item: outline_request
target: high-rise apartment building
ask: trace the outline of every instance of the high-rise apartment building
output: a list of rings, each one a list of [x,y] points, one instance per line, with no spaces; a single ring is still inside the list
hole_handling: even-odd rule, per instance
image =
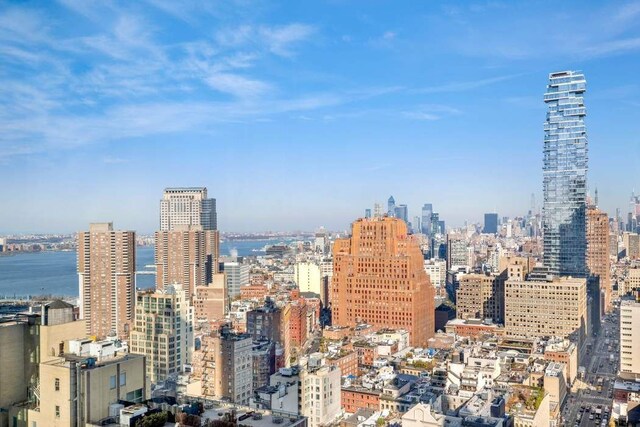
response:
[[[194,365],[194,369],[201,382],[201,395],[208,397],[225,398],[234,403],[248,405],[253,390],[253,371],[252,340],[250,335],[233,332],[227,324],[211,336],[203,336],[202,341],[202,347],[199,351],[198,360]]]
[[[86,320],[87,334],[102,337],[114,334],[122,338],[127,338],[133,318],[135,295],[135,231],[114,231],[112,223],[90,223],[89,231],[79,232],[77,238],[77,247],[80,306],[80,317]]]
[[[488,234],[496,234],[498,231],[498,213],[484,213],[484,222],[483,233]]]
[[[596,277],[599,282],[599,287],[604,297],[604,311],[609,311],[611,307],[610,258],[609,254],[610,248],[610,237],[608,215],[597,208],[589,208],[587,211],[587,265],[589,274]]]
[[[580,345],[588,334],[587,296],[586,278],[555,277],[547,274],[546,278],[538,277],[534,280],[523,280],[511,278],[505,282],[505,330],[510,336],[527,337],[537,337],[552,336],[569,338]]]
[[[406,223],[399,219],[387,217],[359,219],[352,224],[352,234],[350,238],[336,240],[333,251],[334,257],[334,273],[332,283],[332,305],[333,323],[337,325],[352,325],[362,321],[377,326],[407,329],[410,333],[413,346],[425,346],[428,339],[434,334],[434,290],[424,269],[423,258],[418,242],[413,236],[408,235]]]
[[[208,198],[206,187],[187,187],[185,188],[168,188],[164,190],[163,198],[160,202],[160,232],[175,230],[179,228],[184,229],[185,226],[201,227],[205,235],[206,264],[205,269],[205,283],[211,283],[212,275],[218,272],[219,248],[219,233],[217,229],[217,220],[216,199]]]
[[[637,356],[640,354],[640,302],[633,299],[622,299],[620,306],[620,371],[623,375],[630,376],[634,376],[636,380],[640,379],[640,357]]]
[[[193,334],[193,313],[186,294],[181,285],[168,285],[161,291],[139,293],[136,298],[135,317],[135,322],[130,335],[130,352],[147,355],[146,370],[147,377],[153,384],[176,376],[183,372],[184,364],[190,364],[194,345]]]
[[[246,327],[247,332],[254,340],[258,340],[265,338],[275,342],[280,342],[282,345],[281,332],[283,327],[282,310],[276,306],[274,301],[267,297],[264,306],[256,308],[246,313],[247,322]]]
[[[572,71],[550,73],[544,100],[548,107],[544,129],[543,186],[544,199],[543,210],[543,224],[544,264],[552,274],[567,275],[582,277],[586,275],[586,227],[587,151],[587,136],[584,120],[586,113],[583,96],[586,89],[586,82],[583,73]]]
[[[155,232],[156,288],[161,290],[167,286],[176,284],[181,285],[188,298],[192,298],[196,287],[207,285],[207,276],[206,265],[207,261],[206,242],[206,235],[201,226],[193,226],[178,224],[173,230]]]
[[[456,294],[456,314],[459,319],[492,319],[493,322],[502,324],[504,320],[504,285],[506,278],[506,273],[501,275],[489,274],[465,274],[459,280],[459,284]]]

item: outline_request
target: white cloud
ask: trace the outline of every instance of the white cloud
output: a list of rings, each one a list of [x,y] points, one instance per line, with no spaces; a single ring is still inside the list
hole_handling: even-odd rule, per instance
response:
[[[470,90],[512,79],[522,75],[520,74],[513,74],[507,75],[469,81],[444,83],[443,85],[420,88],[415,91],[421,93],[433,93],[454,92],[458,92]]]
[[[391,31],[386,31],[382,36],[383,39],[386,40],[391,40],[395,39],[397,35],[395,32]]]
[[[315,32],[315,28],[309,25],[294,23],[289,25],[274,27],[262,26],[259,30],[259,35],[266,43],[270,51],[276,55],[285,56],[292,56],[292,45],[306,39]]]
[[[268,92],[271,88],[269,84],[258,80],[246,78],[237,74],[225,73],[214,73],[207,78],[206,81],[208,85],[216,90],[242,98],[255,97],[262,95]]]

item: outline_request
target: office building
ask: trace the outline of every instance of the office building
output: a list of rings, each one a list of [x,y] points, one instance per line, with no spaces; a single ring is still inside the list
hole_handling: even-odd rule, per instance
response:
[[[599,284],[599,288],[603,295],[604,311],[607,312],[611,309],[611,294],[610,271],[611,265],[609,253],[610,249],[610,237],[608,215],[597,208],[589,208],[587,211],[587,265],[589,274],[595,278]]]
[[[543,210],[543,227],[544,265],[552,274],[582,277],[586,276],[586,220],[587,158],[587,139],[584,119],[586,112],[583,97],[587,85],[584,76],[581,72],[565,71],[550,74],[547,89],[544,100],[548,108],[544,129],[543,184],[544,201]]]
[[[359,219],[352,224],[352,234],[350,238],[336,240],[334,244],[334,270],[332,284],[332,308],[333,324],[344,326],[365,322],[375,326],[380,326],[409,330],[413,346],[425,346],[434,331],[434,290],[424,269],[423,257],[417,240],[412,236],[408,235],[406,223],[399,219],[387,217]]]
[[[433,206],[429,203],[425,203],[422,208],[421,213],[422,214],[421,221],[421,233],[427,236],[431,236],[432,232],[432,222]]]
[[[569,338],[581,345],[588,333],[587,296],[586,278],[557,277],[550,274],[534,274],[535,270],[529,275],[536,277],[528,280],[522,280],[515,278],[509,278],[505,283],[505,329],[508,335],[527,338],[538,337],[558,337]]]
[[[219,233],[217,229],[217,220],[216,199],[208,198],[206,187],[188,187],[184,188],[165,188],[160,204],[160,232],[170,231],[187,226],[200,227],[204,231],[205,239],[206,262],[205,269],[205,284],[211,282],[213,274],[218,273],[219,247]]]
[[[444,287],[446,284],[446,275],[447,271],[446,266],[446,260],[437,259],[424,260],[424,267],[430,279],[431,284],[436,288]]]
[[[395,198],[394,200],[393,196],[390,196],[387,203],[387,212],[388,216],[392,217],[395,216],[395,209],[396,207],[395,202]]]
[[[201,226],[180,225],[175,226],[173,230],[167,231],[159,231],[155,233],[156,288],[161,290],[168,286],[178,284],[186,293],[188,299],[193,298],[196,286],[205,286],[207,282],[207,276],[206,265],[207,261],[206,244],[206,236]]]
[[[40,313],[0,318],[0,409],[0,427],[15,425],[26,418],[25,411],[39,408],[41,395],[38,391],[40,381],[39,364],[55,359],[69,351],[69,341],[86,334],[85,320],[74,320],[75,307],[62,301],[57,300],[43,306]]]
[[[447,233],[447,269],[449,270],[455,267],[465,266],[469,266],[469,256],[467,239],[462,234],[457,234]]]
[[[368,209],[365,209],[365,218],[370,218],[372,215],[372,210],[370,208],[366,208]]]
[[[456,314],[459,319],[467,320],[470,319],[492,319],[494,323],[502,324],[504,321],[504,283],[506,278],[506,274],[497,275],[495,274],[465,274],[459,280],[459,284],[456,294]]]
[[[131,352],[147,356],[146,369],[147,378],[154,384],[171,378],[175,379],[183,370],[185,364],[190,364],[194,345],[193,330],[193,309],[189,304],[187,295],[180,285],[167,285],[163,290],[154,292],[149,291],[138,294],[136,298],[135,321],[130,337],[129,343]]]
[[[618,294],[621,296],[632,294],[635,294],[640,288],[640,267],[633,267],[628,269],[626,277],[624,281],[618,281],[618,287],[619,285]]]
[[[483,233],[488,234],[497,234],[498,230],[498,213],[484,213],[484,224]]]
[[[626,257],[631,260],[635,260],[640,259],[640,236],[636,233],[628,232],[624,232],[622,238],[623,236],[623,245],[626,251]]]
[[[88,358],[84,355],[69,354],[41,363],[39,367],[41,400],[37,408],[28,411],[29,426],[42,427],[99,425],[101,421],[110,416],[111,405],[122,400],[140,403],[149,398],[149,385],[145,376],[145,356],[125,353],[103,358]]]
[[[626,376],[633,376],[636,381],[640,379],[640,349],[640,302],[635,299],[622,299],[620,306],[620,373]]]
[[[112,223],[90,223],[89,231],[79,232],[77,238],[77,247],[80,308],[80,317],[86,320],[87,334],[102,338],[112,334],[122,338],[127,338],[133,318],[135,295],[135,231],[114,231]]]
[[[394,216],[397,218],[401,219],[407,224],[409,224],[408,217],[408,208],[406,204],[401,204],[395,207],[395,212]]]
[[[186,187],[184,188],[165,188],[163,198],[160,203],[160,231],[167,231],[174,230],[177,225],[201,226],[203,230],[217,230],[217,223],[216,200],[207,196],[207,187]]]
[[[229,298],[232,299],[240,295],[240,288],[243,286],[250,285],[249,280],[250,266],[238,261],[231,261],[227,262],[224,262],[223,267],[226,280],[227,292]]]

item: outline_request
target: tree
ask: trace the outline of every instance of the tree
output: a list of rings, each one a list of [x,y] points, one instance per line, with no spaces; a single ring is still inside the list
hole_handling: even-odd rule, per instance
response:
[[[160,412],[158,413],[154,413],[144,417],[138,420],[135,425],[137,427],[163,427],[167,421],[167,414],[164,412]]]
[[[199,416],[186,413],[181,413],[176,417],[176,421],[181,425],[193,427],[201,427],[201,419]]]

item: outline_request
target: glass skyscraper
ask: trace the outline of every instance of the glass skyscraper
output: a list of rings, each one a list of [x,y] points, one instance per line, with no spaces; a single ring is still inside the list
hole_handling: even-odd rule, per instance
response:
[[[575,277],[582,277],[586,275],[586,232],[587,150],[587,138],[584,120],[586,113],[583,96],[586,89],[585,77],[581,72],[571,71],[550,73],[547,89],[544,100],[548,107],[544,129],[543,193],[544,198],[543,213],[544,264],[551,273],[558,275],[571,275]]]

